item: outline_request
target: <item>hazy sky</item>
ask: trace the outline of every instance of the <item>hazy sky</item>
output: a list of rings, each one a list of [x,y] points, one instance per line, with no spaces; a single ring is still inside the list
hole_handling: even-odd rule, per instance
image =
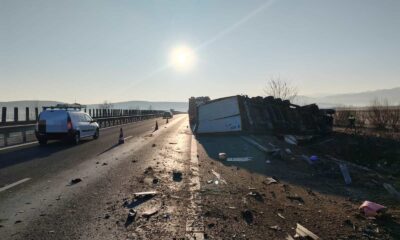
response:
[[[31,99],[56,100],[71,102],[94,103],[103,101],[146,100],[184,101],[191,96],[207,95],[213,98],[236,94],[261,95],[267,79],[273,75],[280,75],[299,87],[301,94],[310,95],[322,93],[342,93],[395,87],[400,86],[400,1],[370,0],[334,0],[330,1],[312,0],[241,1],[191,0],[174,1],[94,0],[89,1],[81,0],[0,0],[0,101]],[[169,66],[170,53],[174,47],[185,45],[193,50],[196,60],[191,69],[183,72]]]

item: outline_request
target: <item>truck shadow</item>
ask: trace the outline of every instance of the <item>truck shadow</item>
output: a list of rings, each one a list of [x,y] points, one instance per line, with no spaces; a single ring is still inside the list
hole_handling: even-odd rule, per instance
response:
[[[366,173],[359,169],[355,169],[349,166],[350,174],[353,181],[351,185],[346,185],[338,164],[325,156],[320,152],[317,153],[310,148],[294,146],[291,146],[282,141],[282,145],[275,144],[277,149],[280,149],[279,154],[270,154],[260,150],[252,144],[248,143],[240,135],[220,135],[210,136],[203,135],[196,138],[210,159],[220,162],[226,166],[235,166],[253,173],[264,175],[268,177],[273,176],[279,180],[314,190],[326,194],[331,194],[344,197],[349,197],[357,199],[367,199],[373,201],[381,201],[382,197],[388,195],[386,191],[382,186],[384,180],[380,179],[371,182],[370,172]],[[319,161],[315,164],[309,164],[305,156],[318,155]],[[227,157],[233,157],[232,161],[218,159],[219,153],[226,153]],[[375,184],[374,190],[371,190],[371,184]],[[250,158],[250,162],[245,160]],[[271,146],[266,146],[271,149]]]

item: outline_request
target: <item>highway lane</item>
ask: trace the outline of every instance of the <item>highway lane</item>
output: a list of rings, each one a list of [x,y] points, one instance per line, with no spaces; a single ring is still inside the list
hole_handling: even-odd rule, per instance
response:
[[[118,141],[119,131],[121,126],[124,131],[124,137],[128,139],[142,135],[146,133],[149,134],[154,130],[156,120],[160,126],[164,125],[166,121],[160,118],[157,119],[152,119],[109,128],[101,129],[100,134],[100,138],[96,140],[88,139],[83,139],[81,143],[77,146],[61,141],[52,141],[46,146],[42,147],[37,143],[9,149],[5,150],[0,150],[0,187],[7,185],[26,178],[30,178],[34,181],[41,178],[45,177],[50,174],[54,174],[61,170],[71,167],[87,159],[98,155],[115,147]]]
[[[24,172],[18,174],[18,179],[32,178],[30,180],[0,193],[0,239],[25,239],[24,235],[31,239],[77,239],[76,234],[81,235],[83,230],[76,230],[83,224],[92,224],[88,219],[88,215],[93,214],[92,207],[96,208],[94,212],[101,210],[103,207],[97,205],[108,198],[118,196],[125,180],[130,179],[130,185],[139,184],[136,178],[132,179],[132,176],[142,174],[144,168],[154,162],[156,152],[153,143],[168,146],[159,148],[159,155],[167,154],[171,160],[182,158],[180,150],[171,154],[164,149],[174,147],[187,148],[187,139],[191,135],[182,133],[182,129],[188,131],[186,115],[174,117],[167,126],[164,121],[159,120],[160,130],[152,133],[155,120],[151,120],[126,126],[125,137],[133,136],[123,145],[113,147],[117,139],[119,128],[102,130],[102,137],[97,141],[89,141],[78,146],[63,146],[59,143],[54,143],[44,148],[35,146],[38,152],[52,152],[44,156],[37,156],[30,161],[23,161],[14,165],[8,165],[1,169],[3,176],[7,176],[9,168],[16,172],[17,168]],[[24,147],[15,151],[8,151],[1,154],[9,156],[15,155],[28,156],[32,152],[31,147]],[[42,235],[58,228],[59,221],[63,218],[63,233],[57,230],[60,235]],[[68,186],[69,180],[77,177],[81,178],[82,182],[76,185]],[[132,155],[144,158],[133,167]],[[85,231],[86,234],[97,234],[94,228],[89,232]],[[179,166],[170,160],[170,168]],[[177,136],[179,128],[181,132],[181,137]],[[169,145],[171,141],[179,144]],[[76,206],[83,207],[77,211]],[[79,212],[72,215],[70,213],[75,211]],[[169,180],[169,173],[165,172]],[[38,221],[42,224],[39,228]]]

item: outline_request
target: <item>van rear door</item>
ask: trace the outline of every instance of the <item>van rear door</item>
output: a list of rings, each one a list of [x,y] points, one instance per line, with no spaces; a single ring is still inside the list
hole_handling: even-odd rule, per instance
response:
[[[42,125],[45,125],[46,133],[64,133],[68,132],[67,125],[67,121],[68,115],[66,111],[64,110],[45,110],[47,111],[43,111],[40,115],[39,122],[39,128],[41,124]]]

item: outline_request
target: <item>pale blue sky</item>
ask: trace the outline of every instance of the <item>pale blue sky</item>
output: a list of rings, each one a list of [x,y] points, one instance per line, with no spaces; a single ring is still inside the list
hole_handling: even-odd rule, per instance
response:
[[[400,85],[400,1],[340,0],[331,1],[313,0],[240,1],[232,0],[221,1],[189,0],[176,1],[92,0],[34,0],[0,0],[0,101],[30,99],[57,100],[70,102],[95,103],[103,101],[146,100],[185,101],[191,96],[207,95],[214,98],[237,94],[260,95],[269,76],[278,74],[299,87],[301,94],[310,95],[322,93],[342,93],[396,87]],[[197,61],[191,71],[182,72],[166,67],[170,50],[181,43],[196,49]]]

